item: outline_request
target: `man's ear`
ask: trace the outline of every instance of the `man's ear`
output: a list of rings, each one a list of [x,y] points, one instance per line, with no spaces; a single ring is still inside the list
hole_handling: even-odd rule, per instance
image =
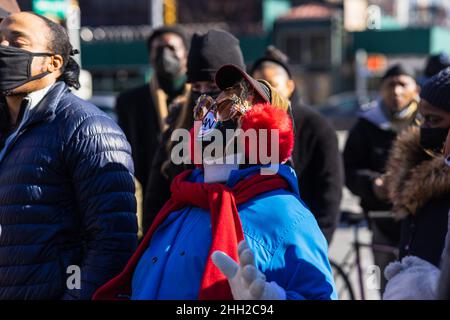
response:
[[[51,56],[51,60],[49,64],[48,65],[48,71],[53,73],[53,72],[61,70],[64,60],[63,62],[63,57],[60,55],[53,55],[55,56]]]

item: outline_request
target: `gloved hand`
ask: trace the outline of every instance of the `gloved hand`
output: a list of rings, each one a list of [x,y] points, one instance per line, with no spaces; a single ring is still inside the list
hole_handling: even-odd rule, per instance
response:
[[[431,300],[436,299],[436,292],[438,280],[440,274],[440,270],[430,263],[415,256],[407,256],[400,262],[395,262],[388,265],[384,272],[385,276],[388,281],[385,291],[383,295],[383,300]]]
[[[255,265],[253,253],[245,241],[241,241],[238,246],[239,265],[225,253],[221,251],[215,251],[212,255],[212,259],[215,264],[227,278],[232,292],[233,298],[236,300],[286,300],[286,293],[284,289],[279,286],[276,282],[267,283],[265,275],[258,270]]]

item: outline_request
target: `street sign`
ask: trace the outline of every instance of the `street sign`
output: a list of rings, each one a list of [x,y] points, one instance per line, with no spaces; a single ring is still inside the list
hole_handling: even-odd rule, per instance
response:
[[[41,15],[55,17],[63,20],[67,18],[68,9],[70,4],[70,0],[33,0],[32,4],[33,6],[33,11]]]

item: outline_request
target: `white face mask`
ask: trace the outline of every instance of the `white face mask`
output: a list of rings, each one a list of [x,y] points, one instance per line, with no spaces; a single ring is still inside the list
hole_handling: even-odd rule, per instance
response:
[[[204,172],[204,183],[223,183],[227,182],[230,175],[233,170],[238,170],[241,161],[243,157],[243,155],[239,153],[227,156],[223,160],[224,164],[215,164],[215,159],[205,159],[203,164]]]

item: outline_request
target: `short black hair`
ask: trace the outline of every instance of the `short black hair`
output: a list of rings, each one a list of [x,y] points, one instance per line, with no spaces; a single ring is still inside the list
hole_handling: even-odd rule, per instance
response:
[[[50,52],[56,55],[61,55],[63,59],[63,65],[61,69],[62,74],[59,79],[65,82],[68,86],[73,87],[76,89],[80,88],[79,78],[80,72],[80,67],[76,61],[72,57],[76,52],[74,51],[69,39],[67,32],[64,27],[45,17],[41,15],[31,12],[36,16],[37,16],[43,20],[49,29],[51,37],[49,38],[48,48]]]
[[[149,52],[150,52],[153,41],[163,35],[168,33],[172,33],[178,35],[182,40],[187,52],[189,49],[190,41],[189,37],[183,28],[177,25],[173,26],[164,26],[153,30],[153,31],[147,40],[147,48]]]
[[[414,69],[413,69],[409,66],[404,64],[398,63],[389,68],[385,73],[381,79],[382,81],[383,82],[389,78],[391,77],[400,76],[408,76],[412,78],[416,81],[415,76]]]

